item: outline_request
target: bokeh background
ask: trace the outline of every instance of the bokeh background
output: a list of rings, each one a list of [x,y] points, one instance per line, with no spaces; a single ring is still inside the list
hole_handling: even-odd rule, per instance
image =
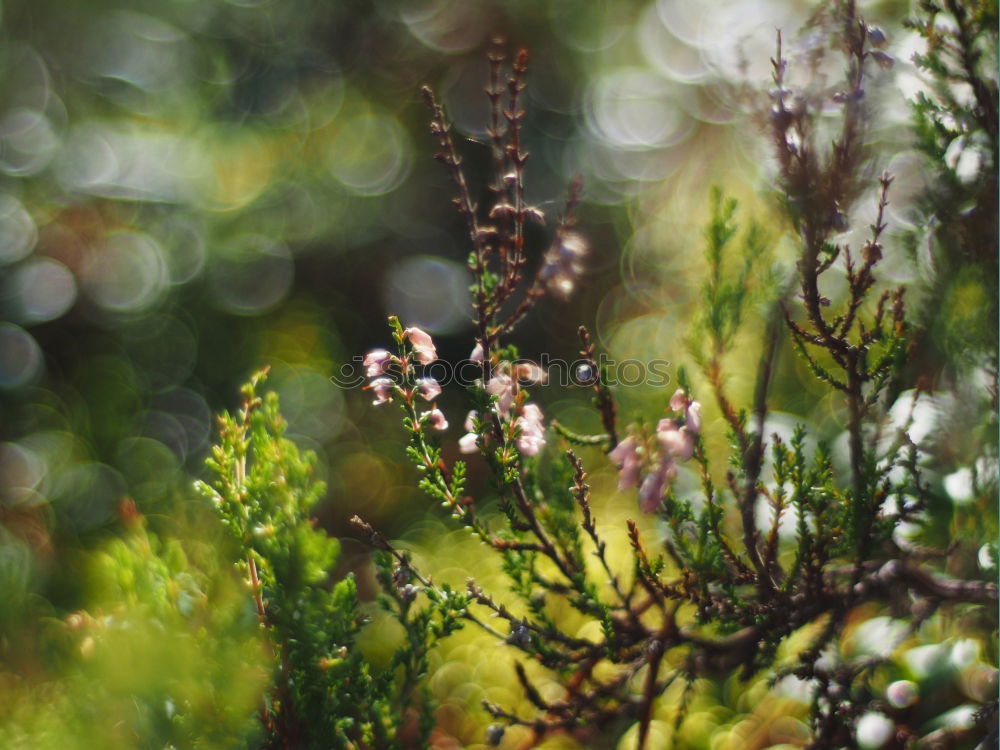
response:
[[[791,273],[791,240],[773,195],[774,172],[760,119],[777,29],[783,29],[793,68],[819,86],[837,86],[837,67],[807,67],[820,31],[800,33],[815,8],[794,0],[629,1],[345,0],[6,1],[0,11],[0,483],[5,667],[2,682],[12,734],[23,746],[144,747],[177,731],[170,691],[196,682],[221,738],[203,738],[203,746],[235,746],[261,675],[245,604],[212,555],[223,540],[190,492],[213,438],[213,413],[235,406],[238,385],[265,363],[296,442],[315,451],[328,492],[318,511],[321,524],[343,540],[342,572],[355,569],[371,594],[365,547],[351,540],[347,519],[356,512],[411,549],[434,579],[462,584],[470,571],[494,590],[504,589],[495,567],[420,494],[404,455],[395,409],[373,408],[366,392],[340,389],[329,379],[365,350],[388,343],[387,314],[432,332],[443,358],[457,362],[472,349],[465,244],[418,89],[432,85],[453,118],[475,191],[485,195],[488,165],[485,47],[497,36],[532,53],[527,96],[528,199],[554,218],[574,174],[586,184],[578,224],[592,246],[577,292],[569,301],[545,299],[515,340],[526,357],[576,358],[576,326],[588,324],[601,350],[618,359],[689,361],[684,337],[700,301],[701,235],[712,186],[719,185],[766,228],[780,273]],[[885,28],[896,65],[873,73],[876,166],[895,174],[888,243],[919,235],[926,223],[919,199],[929,184],[929,166],[913,146],[907,101],[925,85],[908,59],[921,41],[901,25],[911,7],[897,0],[860,4],[867,20]],[[784,691],[734,683],[700,686],[688,746],[760,747],[802,743],[805,706],[794,686]],[[483,741],[479,697],[514,706],[523,704],[500,647],[464,635],[437,654],[430,687],[442,702],[439,747],[464,747]],[[176,604],[180,592],[225,603],[201,613],[247,635],[171,660],[151,658],[165,647],[148,633],[177,615],[144,609],[124,616],[121,601],[143,602],[143,589]],[[819,395],[804,369],[788,366],[776,392],[775,430],[803,420],[834,442],[842,426],[842,405]],[[982,678],[945,677],[946,689],[979,700],[996,678],[984,643],[961,640],[962,624],[939,631],[941,669]],[[131,640],[81,662],[39,636],[35,625],[114,628],[109,611],[131,622]],[[549,415],[582,432],[598,427],[585,390],[539,387],[536,398]],[[123,535],[122,498],[129,498],[159,536],[189,540],[156,572],[149,549]],[[959,449],[935,480],[943,502],[979,506],[965,452]],[[589,459],[608,523],[636,515],[633,498],[616,494],[610,469],[595,452]],[[887,253],[883,274],[888,282],[912,284],[919,301],[920,267],[904,252]],[[618,392],[624,414],[655,413],[664,393],[638,387]],[[449,389],[440,400],[457,439],[468,403],[462,389]],[[734,357],[730,385],[738,401],[753,385],[745,349]],[[395,636],[378,621],[365,637],[376,657]],[[858,203],[856,246],[874,215],[873,198]],[[927,431],[942,429],[935,416],[956,406],[931,401],[924,411]],[[118,726],[97,744],[73,745],[98,726]],[[548,237],[540,230],[528,238],[537,263]],[[199,675],[192,664],[208,654],[214,676]],[[982,294],[995,295],[990,280],[965,279]],[[238,683],[244,691],[223,699],[220,686]],[[128,671],[146,662],[147,683]],[[655,731],[672,733],[667,714]]]

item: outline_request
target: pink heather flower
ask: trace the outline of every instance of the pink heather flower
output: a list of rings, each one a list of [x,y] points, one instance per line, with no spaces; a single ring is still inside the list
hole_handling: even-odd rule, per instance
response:
[[[700,403],[696,401],[692,401],[687,407],[685,414],[685,428],[693,434],[699,434],[702,424],[701,407]]]
[[[516,446],[521,454],[527,456],[536,456],[540,451],[546,442],[543,433],[539,431],[537,434],[523,431],[521,435],[516,441]]]
[[[623,491],[632,487],[638,483],[642,461],[638,452],[636,439],[630,436],[619,443],[608,455],[618,466],[620,470],[618,488]]]
[[[464,429],[468,432],[474,432],[474,421],[478,416],[477,411],[471,409],[468,413],[464,423]]]
[[[371,377],[375,377],[384,374],[387,370],[392,360],[392,356],[387,350],[381,349],[375,349],[364,356],[363,365],[366,369],[366,376]]]
[[[470,432],[462,436],[458,441],[459,451],[464,454],[470,454],[478,451],[478,447],[477,443],[478,437],[474,432]]]
[[[407,327],[403,333],[408,339],[413,349],[417,359],[423,365],[429,364],[437,359],[437,355],[436,348],[432,339],[429,334],[417,327]]]
[[[418,327],[409,327],[403,330],[404,337],[407,337],[412,346],[417,347],[421,347],[433,349],[435,345],[430,335]]]
[[[676,476],[676,466],[670,458],[665,457],[661,462],[659,467],[645,477],[639,491],[639,499],[640,509],[646,513],[653,513],[659,508],[667,483]]]
[[[373,380],[367,387],[371,389],[376,397],[372,404],[378,405],[392,400],[392,395],[395,385],[390,378],[380,377]]]
[[[502,415],[506,415],[509,411],[513,403],[515,390],[515,384],[509,376],[502,374],[494,376],[489,382],[486,388],[487,393],[498,398],[498,410]]]
[[[436,408],[429,412],[425,416],[428,422],[432,428],[439,431],[443,431],[447,429],[449,425],[443,413],[438,409]]]
[[[516,364],[513,369],[514,375],[517,380],[522,383],[533,384],[545,383],[547,380],[547,375],[543,368],[534,362],[524,361]]]
[[[532,456],[537,455],[541,448],[546,442],[542,424],[543,416],[539,407],[534,404],[526,404],[522,410],[522,415],[518,419],[517,424],[520,429],[520,434],[516,441],[516,445],[519,451],[524,455]]]
[[[428,377],[420,378],[415,381],[417,386],[420,391],[420,395],[427,401],[431,401],[441,394],[442,390],[439,384],[434,378]]]
[[[670,399],[669,405],[671,410],[676,411],[681,411],[685,409],[689,403],[687,395],[683,389],[677,389]]]
[[[470,361],[477,362],[482,362],[484,357],[484,351],[481,343],[477,342],[469,357]]]
[[[535,404],[529,403],[524,405],[521,411],[522,413],[521,419],[526,422],[540,425],[544,418],[540,408]]]
[[[693,435],[686,426],[679,429],[673,419],[661,419],[657,427],[657,437],[661,447],[666,455],[683,461],[689,459],[693,453],[694,443]]]

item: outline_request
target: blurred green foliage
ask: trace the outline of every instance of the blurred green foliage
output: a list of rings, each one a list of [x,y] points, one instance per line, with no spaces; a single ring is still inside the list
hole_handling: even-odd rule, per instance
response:
[[[64,613],[23,587],[5,587],[18,611],[4,623],[0,744],[12,748],[58,747],[75,748],[193,747],[238,748],[260,732],[252,713],[267,676],[263,649],[252,608],[218,552],[224,541],[161,539],[147,529],[146,520],[128,503],[123,509],[123,535],[77,555],[71,565],[87,609]],[[7,538],[4,553],[14,554],[19,542]],[[30,561],[21,560],[22,570],[30,570]]]

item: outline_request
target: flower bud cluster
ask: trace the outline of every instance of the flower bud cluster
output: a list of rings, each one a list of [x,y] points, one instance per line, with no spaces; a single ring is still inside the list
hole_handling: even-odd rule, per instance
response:
[[[589,251],[589,246],[583,236],[575,232],[566,231],[558,234],[552,248],[546,253],[540,275],[549,290],[561,298],[566,299],[571,295],[578,279],[584,269],[583,260]]]
[[[511,373],[501,372],[494,374],[485,389],[488,394],[496,398],[494,409],[502,420],[510,420],[513,414],[513,426],[515,430],[515,445],[521,455],[530,456],[537,455],[546,442],[542,411],[537,405],[518,398],[520,381],[535,382],[543,382],[544,374],[538,366],[531,363],[520,363],[515,366]],[[478,417],[477,411],[469,411],[465,423],[466,434],[459,440],[459,450],[464,453],[474,453],[478,448],[479,435],[475,431],[475,421]],[[482,356],[481,348],[477,344],[480,360]],[[472,359],[476,357],[477,352],[473,351]]]
[[[376,349],[369,352],[363,357],[363,365],[367,377],[372,378],[365,388],[372,390],[374,397],[373,404],[378,405],[391,401],[394,395],[402,395],[409,404],[415,395],[420,395],[426,402],[432,402],[442,391],[440,384],[432,377],[417,378],[414,382],[415,389],[403,388],[386,375],[392,366],[399,366],[405,375],[409,375],[412,371],[411,359],[425,365],[434,362],[437,358],[436,347],[430,335],[418,327],[407,327],[402,332],[402,338],[409,343],[410,353],[400,358],[383,349]],[[420,420],[436,430],[441,431],[448,429],[448,422],[444,415],[433,403],[432,410],[421,415]]]
[[[655,512],[660,504],[667,486],[676,477],[678,463],[690,459],[694,450],[696,436],[700,433],[702,420],[700,403],[690,399],[682,389],[678,389],[670,399],[670,408],[678,417],[661,419],[657,425],[654,446],[651,450],[633,434],[627,437],[610,452],[609,456],[619,467],[619,489],[624,491],[639,484],[639,504],[642,512]]]

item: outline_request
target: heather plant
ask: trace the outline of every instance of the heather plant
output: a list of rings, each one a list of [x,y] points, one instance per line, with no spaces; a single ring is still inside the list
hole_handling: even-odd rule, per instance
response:
[[[880,129],[897,61],[896,3],[865,4],[887,32],[861,21],[849,2],[821,8],[801,36],[779,38],[765,104],[752,103],[772,157],[749,165],[739,106],[754,99],[716,37],[741,3],[394,2],[364,3],[52,3],[4,3],[0,58],[0,703],[0,748],[471,747],[995,747],[997,740],[996,3],[952,0],[914,5],[919,83],[910,128]],[[653,376],[638,388],[617,349],[652,319],[684,347],[642,341]],[[210,449],[212,416],[234,382],[266,359],[272,372],[255,376],[221,428],[197,497],[191,485]],[[497,28],[527,41],[546,69],[538,82],[523,52],[510,59],[494,44],[480,76],[473,50]],[[338,392],[326,375],[368,346],[365,390]],[[450,259],[455,234],[467,245],[473,333],[456,346],[464,251]],[[411,157],[436,141],[459,215],[424,174],[438,166]],[[548,189],[565,162],[580,163],[588,182],[573,181],[561,209]],[[475,128],[469,82],[486,78],[485,126]],[[438,366],[466,352],[462,384],[445,382]],[[697,203],[708,215],[701,237],[679,217]],[[432,135],[425,131],[417,84],[427,79]],[[752,9],[769,16],[803,4],[773,1]],[[394,316],[383,334],[379,291]],[[741,181],[765,177],[755,197]]]
[[[799,83],[778,34],[766,117],[774,154],[780,221],[744,218],[736,201],[715,189],[703,238],[706,279],[688,340],[692,368],[680,368],[654,413],[623,414],[587,328],[580,327],[580,383],[590,392],[603,432],[585,435],[546,417],[533,391],[546,377],[541,367],[520,357],[513,338],[541,298],[572,295],[591,250],[575,219],[583,188],[575,181],[546,245],[531,247],[547,217],[526,199],[527,152],[523,139],[527,53],[517,53],[508,72],[499,44],[489,52],[488,128],[492,175],[480,206],[445,112],[432,90],[424,89],[438,154],[456,189],[454,203],[467,230],[475,331],[468,360],[478,369],[465,416],[447,416],[437,402],[443,387],[426,369],[438,359],[437,343],[425,330],[389,317],[390,348],[372,349],[362,360],[374,406],[398,405],[420,488],[498,559],[510,591],[492,593],[470,577],[464,592],[442,585],[361,516],[352,523],[374,550],[382,606],[404,632],[387,666],[372,667],[357,640],[365,619],[352,576],[332,581],[338,545],[309,520],[323,487],[311,477],[313,458],[286,438],[275,395],[257,396],[260,375],[245,388],[242,409],[221,419],[220,441],[209,464],[215,478],[203,485],[241,552],[238,562],[271,652],[271,687],[262,696],[258,714],[270,747],[424,747],[434,728],[433,700],[425,682],[434,645],[468,623],[520,654],[514,670],[531,712],[485,700],[487,744],[531,747],[561,735],[588,746],[654,747],[671,721],[676,745],[685,746],[684,724],[707,684],[790,685],[808,702],[809,747],[990,747],[997,739],[995,553],[975,519],[996,517],[995,403],[995,328],[979,327],[966,347],[952,307],[935,303],[942,293],[957,299],[974,287],[995,312],[995,292],[974,278],[995,266],[996,84],[980,61],[992,51],[994,6],[947,3],[952,26],[935,23],[944,10],[928,4],[915,26],[929,42],[919,59],[934,84],[913,108],[918,143],[940,169],[933,199],[938,215],[908,249],[929,242],[923,288],[892,287],[879,278],[886,255],[908,250],[888,225],[894,177],[879,170],[882,157],[869,141],[876,71],[891,65],[883,32],[860,19],[851,1],[818,12],[811,24],[824,40],[810,54],[812,72],[834,57],[844,77],[833,87]],[[980,414],[965,454],[917,431],[917,413],[967,398],[971,367],[988,374],[987,396],[973,401]],[[621,502],[636,502],[636,519],[627,521],[628,565],[615,565],[593,494],[591,472],[616,470]],[[973,649],[962,658],[979,682],[936,706],[940,691],[903,653],[921,648]],[[833,433],[802,418],[790,431],[778,430],[773,405],[794,373],[806,373],[808,397],[832,404],[839,424]],[[752,400],[744,404],[731,394],[734,348],[754,362]],[[948,486],[965,467],[971,475],[970,505],[947,510]],[[858,221],[859,203],[874,197],[873,220],[861,242],[844,239]],[[945,361],[926,380],[930,341],[944,346]],[[468,479],[470,462],[482,462],[491,480],[478,489]],[[795,259],[782,266],[778,234],[789,236]],[[864,647],[862,630],[882,625],[878,648]],[[456,444],[442,442],[450,422],[464,425]],[[539,670],[560,687],[558,697],[539,686]],[[972,90],[972,98],[955,94],[959,82]],[[954,382],[949,400],[935,392]]]
[[[155,532],[130,498],[121,502],[122,534],[74,561],[85,605],[64,614],[38,594],[39,563],[22,565],[26,575],[15,576],[17,556],[31,556],[25,544],[16,538],[5,537],[4,591],[11,605],[4,619],[3,661],[0,670],[4,699],[0,717],[0,745],[7,748],[131,748],[141,746],[231,748],[259,737],[252,710],[268,676],[253,614],[230,567],[218,554],[217,547],[226,541],[204,533],[205,517],[185,521],[179,509],[171,533]]]
[[[442,109],[426,90],[440,152],[457,190],[456,206],[468,225],[477,335],[471,359],[482,364],[482,380],[473,388],[460,451],[480,454],[493,475],[500,519],[482,517],[481,501],[464,495],[465,462],[446,465],[434,434],[448,425],[438,408],[418,414],[416,396],[431,400],[441,389],[415,376],[414,363],[429,364],[437,355],[426,333],[391,320],[398,353],[377,350],[366,358],[376,405],[400,398],[422,488],[499,556],[521,606],[511,610],[470,580],[470,599],[508,624],[507,643],[555,674],[565,693],[556,700],[545,698],[520,664],[516,675],[537,713],[528,717],[487,702],[485,708],[495,719],[489,740],[497,745],[507,725],[527,726],[535,742],[552,733],[569,733],[586,743],[598,743],[633,723],[635,747],[647,748],[656,701],[674,684],[685,685],[674,720],[683,723],[685,694],[700,678],[721,679],[730,673],[798,678],[811,696],[811,747],[836,747],[857,744],[863,721],[889,720],[899,743],[920,741],[922,729],[907,726],[906,684],[882,694],[875,686],[896,647],[917,634],[937,613],[979,610],[989,633],[995,630],[996,585],[982,579],[949,576],[937,561],[957,550],[933,552],[899,532],[933,519],[936,490],[928,476],[934,460],[910,433],[912,412],[924,393],[905,382],[907,354],[915,342],[904,289],[879,284],[893,175],[871,176],[876,158],[865,139],[869,121],[869,67],[893,64],[884,50],[885,34],[857,17],[853,3],[842,3],[814,20],[830,37],[825,54],[841,54],[845,78],[835,92],[791,88],[780,33],[774,58],[769,129],[776,155],[781,202],[798,251],[791,281],[779,284],[768,255],[770,240],[756,222],[743,235],[740,270],[733,272],[737,204],[716,192],[704,243],[709,274],[691,350],[703,383],[716,404],[730,447],[727,466],[720,470],[708,449],[694,378],[679,370],[679,387],[649,422],[623,428],[597,366],[590,370],[605,434],[583,436],[561,429],[544,431],[541,410],[528,399],[533,376],[505,340],[544,291],[569,292],[586,242],[568,229],[580,189],[576,184],[534,278],[525,279],[525,223],[542,215],[524,201],[525,154],[519,137],[526,56],[516,57],[502,105],[498,54],[491,55],[491,137],[494,168],[490,206],[476,206]],[[950,5],[958,29],[940,39],[925,25],[932,52],[919,60],[944,87],[959,78],[975,90],[974,117],[958,118],[953,98],[920,99],[914,113],[927,150],[960,136],[940,120],[972,130],[995,128],[995,91],[976,72],[980,51],[964,7]],[[830,445],[800,423],[788,437],[768,430],[772,384],[786,347],[792,347],[819,385],[842,401],[847,461],[836,462]],[[612,570],[592,509],[587,471],[572,445],[601,446],[620,471],[619,489],[638,487],[639,510],[658,515],[658,534],[627,523],[634,559],[631,571]],[[724,360],[751,309],[765,309],[753,402],[741,407],[728,396]],[[853,653],[844,635],[850,619],[881,607],[906,624],[877,655]],[[940,730],[924,742],[964,743],[996,736],[996,704],[986,698],[965,724]],[[877,185],[875,219],[859,248],[843,243],[856,203],[874,181]],[[601,639],[591,640],[566,632],[552,613],[564,604],[600,624]],[[700,492],[682,496],[671,487],[682,463],[700,480]],[[835,129],[819,117],[829,100],[839,105]],[[995,480],[984,477],[977,495],[995,501]],[[583,356],[593,363],[593,346],[582,328]],[[984,172],[982,193],[995,185],[991,167]],[[965,72],[950,69],[941,56],[957,57]],[[390,365],[398,366],[401,380],[385,376]],[[992,209],[978,203],[977,220]]]
[[[384,546],[377,563],[386,593],[382,605],[394,614],[406,632],[406,645],[396,651],[388,668],[374,673],[354,642],[363,622],[354,579],[351,575],[334,582],[328,580],[338,555],[338,541],[315,527],[309,514],[325,487],[311,476],[316,455],[299,451],[294,442],[282,436],[286,427],[274,392],[258,397],[256,388],[267,372],[260,372],[242,389],[243,403],[236,414],[220,416],[220,440],[207,464],[215,476],[211,483],[198,483],[202,493],[213,503],[244,557],[237,564],[248,581],[258,620],[271,650],[272,687],[261,696],[259,715],[265,735],[265,746],[322,748],[385,747],[423,747],[434,720],[418,680],[426,671],[426,654],[434,642],[461,626],[468,598],[463,594],[426,586],[426,606],[413,605],[417,590],[405,557]]]
[[[922,3],[923,14],[907,23],[925,40],[927,50],[916,55],[914,63],[930,74],[928,90],[919,93],[913,106],[913,121],[917,145],[934,167],[933,180],[924,198],[927,212],[934,217],[914,239],[914,255],[921,253],[921,245],[933,248],[933,264],[923,263],[928,296],[943,300],[941,305],[926,306],[921,312],[920,355],[946,363],[940,368],[951,381],[974,366],[995,369],[997,336],[996,295],[982,288],[997,276],[997,225],[995,212],[988,208],[997,204],[998,131],[997,84],[991,74],[996,68],[996,3],[947,2],[942,5]]]

